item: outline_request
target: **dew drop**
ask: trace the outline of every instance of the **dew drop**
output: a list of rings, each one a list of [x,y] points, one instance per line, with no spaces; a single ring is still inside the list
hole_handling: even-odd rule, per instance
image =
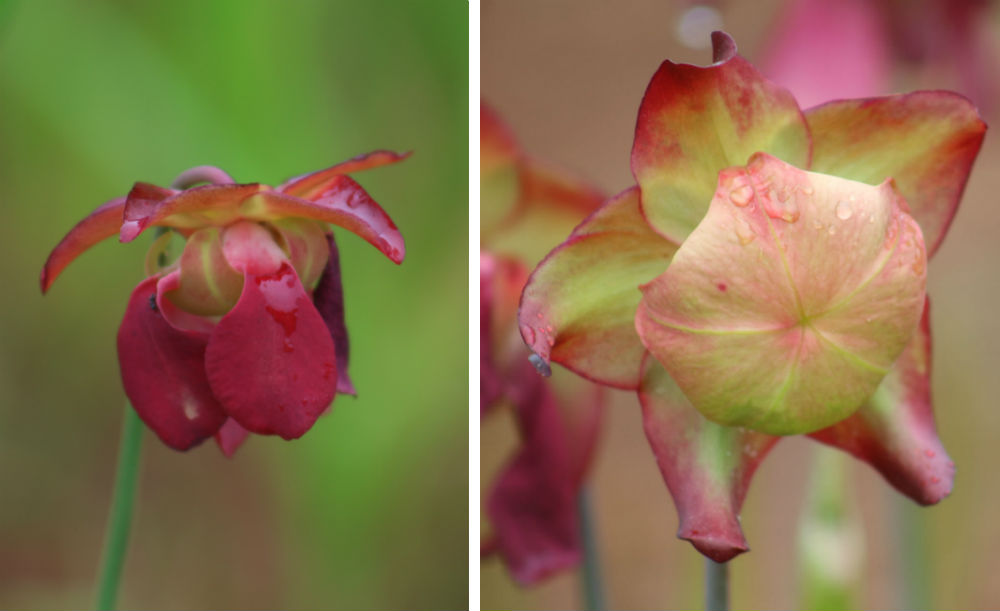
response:
[[[776,193],[777,194],[777,198],[781,203],[787,202],[790,196],[789,191],[784,187],[779,188]]]
[[[933,483],[935,484],[940,482],[940,478],[936,476],[932,476],[930,479],[931,483]]]
[[[828,229],[828,233],[831,237],[832,236],[836,235],[836,229],[832,224]]]
[[[935,453],[934,451],[930,449],[926,449],[924,452],[927,457],[930,458],[934,458],[936,454]]]
[[[807,186],[802,188],[802,193],[807,196],[811,196],[814,194],[814,190],[811,186]]]
[[[551,377],[551,368],[549,364],[537,354],[533,353],[529,356],[529,360],[539,374],[545,377]]]
[[[521,328],[521,332],[522,336],[527,344],[534,344],[535,340],[535,332],[533,328],[524,324]]]
[[[543,314],[542,312],[538,312],[537,314],[537,318],[540,320],[543,319]]]
[[[765,200],[765,210],[769,217],[780,219],[786,222],[793,223],[797,221],[800,215],[798,207],[793,199],[789,199],[783,203],[779,201],[769,200]]]
[[[745,207],[749,204],[753,197],[754,193],[753,187],[747,183],[731,190],[729,196],[730,201],[737,207]]]
[[[837,217],[841,220],[846,220],[850,219],[853,213],[851,206],[847,202],[843,201],[839,201],[836,206],[835,212]]]
[[[756,237],[756,235],[746,220],[740,217],[737,220],[735,232],[740,245],[745,246],[753,242]]]

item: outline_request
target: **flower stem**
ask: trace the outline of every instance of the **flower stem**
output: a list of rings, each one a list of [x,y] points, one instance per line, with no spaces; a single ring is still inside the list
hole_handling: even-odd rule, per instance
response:
[[[601,576],[592,505],[587,491],[584,487],[577,495],[577,507],[579,518],[580,537],[583,547],[582,578],[582,590],[586,611],[601,611],[605,609],[603,587]]]
[[[908,499],[892,491],[891,509],[897,525],[896,532],[896,543],[901,590],[899,603],[900,608],[915,609],[931,609],[930,577],[927,564],[927,543],[920,508],[916,506]]]
[[[728,563],[718,563],[706,557],[705,562],[705,611],[728,611],[729,603]]]
[[[102,555],[102,559],[97,590],[96,608],[100,611],[109,610],[115,607],[124,560],[128,545],[134,502],[142,435],[144,425],[133,408],[126,403],[114,488]]]

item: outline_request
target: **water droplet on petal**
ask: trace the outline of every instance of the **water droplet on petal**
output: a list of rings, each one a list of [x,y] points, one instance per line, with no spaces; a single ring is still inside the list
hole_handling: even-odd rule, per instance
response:
[[[831,237],[832,236],[836,235],[836,228],[832,225],[828,227],[828,233]]]
[[[835,211],[837,217],[841,220],[847,220],[851,218],[853,211],[849,203],[842,201],[838,201]]]
[[[529,326],[525,325],[521,327],[521,333],[526,343],[530,345],[535,343],[535,332],[533,328]]]
[[[814,194],[814,189],[811,187],[807,186],[802,188],[802,193],[807,196],[810,196]]]
[[[769,217],[783,220],[786,222],[793,223],[799,219],[800,212],[794,199],[789,199],[783,202],[775,200],[769,199],[765,201],[765,210]]]
[[[748,205],[752,199],[754,194],[754,191],[752,186],[748,184],[744,184],[739,186],[730,191],[729,197],[731,202],[738,207],[744,207]]]
[[[924,453],[929,458],[934,458],[936,454],[935,453],[934,451],[930,449],[926,449]]]
[[[535,368],[538,373],[544,377],[551,377],[551,368],[549,364],[537,354],[534,353],[529,356],[529,360]]]
[[[740,245],[745,246],[753,242],[756,237],[755,233],[746,220],[742,217],[738,217],[737,220],[735,232]]]

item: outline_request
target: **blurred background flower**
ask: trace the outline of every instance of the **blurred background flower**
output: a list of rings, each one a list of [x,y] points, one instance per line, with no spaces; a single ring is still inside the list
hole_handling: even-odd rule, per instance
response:
[[[994,312],[1000,286],[994,263],[1000,259],[1000,219],[992,203],[1000,178],[988,170],[1000,162],[995,133],[989,131],[948,238],[931,264],[929,290],[934,296],[934,397],[939,433],[959,469],[952,495],[934,508],[922,509],[886,486],[875,470],[854,460],[846,468],[845,480],[859,501],[846,509],[864,529],[863,549],[851,571],[864,577],[854,583],[854,602],[864,608],[920,606],[974,608],[1000,605],[1000,584],[991,578],[997,566],[993,551],[1000,542],[1000,525],[993,518],[1000,494],[991,477],[1000,456],[995,440],[1000,421],[997,409],[1000,326]],[[759,62],[789,8],[780,0],[709,2],[638,0],[610,5],[596,0],[557,0],[541,3],[524,0],[486,0],[482,7],[482,92],[520,133],[523,149],[573,171],[610,193],[634,183],[627,160],[634,136],[636,110],[650,75],[664,59],[704,65],[709,57],[707,33],[723,27],[739,42],[741,56]],[[609,606],[613,608],[696,608],[702,606],[702,558],[676,537],[677,518],[645,441],[634,393],[614,393],[591,481]],[[742,525],[753,550],[730,563],[734,608],[796,608],[800,603],[795,576],[799,560],[794,529],[806,504],[806,481],[817,454],[833,451],[795,438],[781,442],[758,472],[742,513]],[[481,591],[484,608],[572,608],[579,604],[576,575],[567,573],[531,590],[518,589],[497,566],[484,566]],[[954,59],[948,68],[914,72],[911,63],[889,63],[892,78],[882,93],[919,88],[951,88],[975,98],[977,92],[963,88]],[[483,433],[484,479],[510,446],[499,442],[487,447]],[[995,43],[998,25],[996,9],[986,6],[975,25]],[[826,56],[828,65],[854,53],[843,45]],[[901,521],[909,523],[917,536],[903,540]],[[987,124],[997,124],[997,116],[982,109]]]
[[[368,2],[201,2],[141,3],[59,0],[49,3],[7,2],[0,6],[0,191],[3,209],[0,308],[0,475],[0,608],[44,608],[89,606],[109,499],[123,400],[113,340],[129,293],[141,277],[146,238],[124,246],[109,239],[79,259],[44,300],[37,290],[38,272],[48,251],[76,220],[140,180],[163,184],[192,164],[224,166],[236,180],[276,183],[307,168],[320,168],[377,148],[415,151],[406,164],[364,173],[365,187],[390,213],[407,238],[407,261],[400,267],[347,231],[339,240],[351,344],[351,375],[359,397],[341,397],[306,437],[294,443],[254,436],[231,461],[209,444],[180,455],[146,437],[135,528],[120,601],[123,607],[200,608],[459,608],[467,603],[467,209],[468,8],[462,2],[429,6],[383,0]]]

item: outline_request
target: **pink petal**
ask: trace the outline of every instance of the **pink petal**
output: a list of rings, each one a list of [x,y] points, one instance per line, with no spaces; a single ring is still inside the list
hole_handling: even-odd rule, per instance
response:
[[[235,452],[244,442],[250,433],[232,418],[227,418],[225,422],[215,435],[215,439],[218,446],[225,456],[232,457]]]
[[[278,187],[278,191],[308,200],[312,200],[319,196],[338,180],[338,176],[399,162],[410,156],[412,152],[400,153],[384,150],[380,150],[360,155],[329,168],[291,179]]]
[[[257,220],[271,220],[284,217],[306,218],[335,224],[351,231],[377,248],[393,261],[400,264],[405,256],[405,247],[402,236],[389,216],[356,181],[345,175],[339,175],[330,180],[321,194],[309,201],[277,191],[261,192],[245,205],[245,217]]]
[[[754,472],[779,438],[743,429],[724,427],[708,421],[697,412],[660,364],[647,356],[644,362],[645,373],[639,391],[646,435],[656,457],[661,473],[674,501],[680,521],[677,537],[691,542],[699,552],[717,562],[725,562],[748,549],[739,521],[739,513]]]
[[[767,80],[746,60],[735,54],[735,45],[727,34],[717,33],[713,38],[716,62],[706,68],[664,61],[649,84],[639,110],[631,159],[632,172],[641,190],[642,213],[657,232],[680,244],[695,227],[707,211],[716,183],[718,172],[724,168],[744,164],[755,152],[766,152],[799,167],[808,167],[811,147],[809,131],[802,113],[790,93]]]
[[[869,0],[792,0],[767,42],[760,64],[764,73],[775,82],[789,89],[803,108],[833,99],[854,98],[885,94],[890,86],[890,43],[885,31],[878,4]]]
[[[286,439],[296,438],[308,431],[334,398],[337,386],[337,373],[335,349],[329,332],[290,264],[284,262],[275,273],[263,275],[246,274],[240,301],[220,322],[212,334],[206,353],[206,368],[211,387],[228,414],[249,431],[261,434],[276,434]]]
[[[496,537],[497,548],[515,579],[524,586],[535,583],[547,576],[578,564],[580,557],[578,526],[575,499],[578,488],[565,429],[555,400],[543,379],[531,372],[523,378],[528,383],[517,386],[518,394],[512,398],[517,410],[518,425],[521,432],[522,445],[515,459],[503,470],[487,500],[486,510]],[[525,361],[522,366],[529,367]]]
[[[209,225],[224,226],[241,217],[240,204],[250,196],[266,188],[258,184],[238,184],[207,185],[180,191],[166,189],[143,183],[137,183],[127,198],[120,238],[123,243],[134,239],[149,226],[156,225],[187,229],[199,228]]]
[[[226,419],[226,415],[214,396],[205,374],[205,340],[196,335],[180,332],[171,327],[152,306],[152,300],[156,294],[157,277],[145,279],[133,292],[116,340],[124,389],[137,413],[165,444],[177,450],[187,450],[216,433]]]
[[[338,374],[337,393],[358,395],[348,373],[349,351],[349,340],[345,319],[343,290],[338,251],[333,234],[326,235],[329,249],[329,257],[313,296],[314,305],[325,323],[334,344]]]
[[[719,174],[719,187],[704,220],[677,251],[668,269],[643,288],[643,297],[636,316],[636,327],[645,347],[659,360],[698,410],[709,419],[728,426],[743,426],[776,435],[814,432],[850,416],[870,397],[909,341],[919,322],[926,280],[926,260],[920,230],[889,181],[877,187],[831,176],[802,171],[766,154],[756,154],[746,168],[729,168]]]
[[[922,505],[936,504],[951,492],[955,469],[938,436],[934,422],[930,388],[931,366],[931,343],[929,301],[925,307],[920,328],[874,396],[853,416],[831,427],[812,434],[812,438],[839,448],[872,465],[897,489]]]
[[[72,229],[67,234],[52,251],[42,269],[40,280],[41,289],[44,294],[64,268],[83,252],[102,240],[114,235],[121,225],[123,212],[126,204],[126,198],[116,198],[101,205],[82,220]]]

